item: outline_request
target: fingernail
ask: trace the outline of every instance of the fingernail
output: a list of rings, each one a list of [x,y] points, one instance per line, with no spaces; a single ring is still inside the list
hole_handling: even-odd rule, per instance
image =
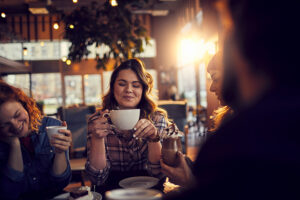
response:
[[[134,133],[133,135],[134,139],[136,137]]]
[[[133,128],[134,131],[136,131],[136,128]]]
[[[137,137],[134,139],[138,140],[140,138]]]

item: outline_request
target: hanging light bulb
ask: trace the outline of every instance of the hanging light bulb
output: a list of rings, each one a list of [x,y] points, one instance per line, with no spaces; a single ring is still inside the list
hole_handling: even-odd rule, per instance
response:
[[[71,60],[67,59],[66,62],[67,65],[71,65]]]
[[[67,57],[63,56],[65,57],[62,57],[62,61],[65,62],[67,61]]]
[[[78,1],[79,0],[73,0],[73,2],[75,5]]]
[[[6,14],[3,12],[1,12],[1,16],[2,18],[6,18]]]
[[[28,52],[27,48],[25,46],[23,49],[23,55],[26,56],[27,56]]]
[[[56,30],[59,29],[59,25],[58,22],[56,22],[53,24],[53,28]]]
[[[110,0],[110,2],[111,6],[116,7],[114,6],[118,6],[117,0]]]
[[[74,25],[72,24],[70,24],[69,27],[70,29],[74,29]]]

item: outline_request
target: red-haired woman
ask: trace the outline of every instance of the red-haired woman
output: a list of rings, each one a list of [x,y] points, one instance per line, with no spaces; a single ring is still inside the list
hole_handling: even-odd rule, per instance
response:
[[[71,176],[71,172],[68,157],[68,150],[72,140],[70,130],[61,130],[62,134],[55,134],[49,142],[46,132],[46,126],[57,125],[62,125],[60,121],[53,118],[46,117],[42,117],[38,108],[34,100],[25,95],[20,89],[13,87],[0,80],[0,189],[1,199],[45,199],[57,194],[69,183]]]

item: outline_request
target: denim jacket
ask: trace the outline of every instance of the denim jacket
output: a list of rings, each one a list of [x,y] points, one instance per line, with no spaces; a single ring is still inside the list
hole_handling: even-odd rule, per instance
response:
[[[53,147],[50,146],[46,131],[46,126],[55,125],[61,125],[60,121],[54,118],[44,117],[38,133],[30,136],[34,149],[34,154],[33,156],[27,151],[23,145],[21,145],[21,149],[23,158],[24,169],[22,173],[7,166],[9,150],[9,145],[0,141],[0,199],[46,199],[62,191],[63,188],[70,182],[71,176],[71,171],[69,161],[67,168],[64,173],[58,176],[53,174],[52,169],[55,153]],[[66,152],[66,156],[68,159],[68,152]]]

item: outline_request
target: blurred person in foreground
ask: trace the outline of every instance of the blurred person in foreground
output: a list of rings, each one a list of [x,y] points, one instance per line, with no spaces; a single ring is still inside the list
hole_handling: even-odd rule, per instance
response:
[[[71,171],[68,158],[68,150],[71,144],[72,139],[70,130],[61,130],[62,134],[54,135],[50,142],[47,136],[46,126],[61,125],[60,121],[53,118],[46,117],[42,117],[40,112],[34,100],[26,95],[23,91],[8,84],[0,80],[0,198],[5,200],[16,199],[32,200],[33,199],[47,199],[62,192],[63,188],[68,185],[71,178]]]
[[[86,165],[86,171],[92,183],[96,185],[98,191],[102,192],[119,187],[119,181],[130,176],[147,175],[153,176],[159,178],[163,178],[163,174],[160,171],[161,143],[159,138],[168,124],[167,113],[158,107],[152,98],[153,81],[152,77],[146,70],[142,61],[135,58],[122,62],[113,72],[110,81],[110,88],[107,94],[103,98],[102,108],[95,113],[88,121],[88,157]],[[108,118],[105,117],[105,113],[119,109],[134,109],[136,108],[140,109],[140,118],[132,131],[121,131],[114,128]]]
[[[222,85],[221,87],[222,81],[222,52],[217,52],[219,53],[215,54],[209,62],[207,67],[207,71],[211,77],[212,82],[210,86],[210,91],[214,93],[218,99],[221,106],[215,110],[213,114],[213,118],[211,120],[211,127],[209,127],[209,132],[208,137],[212,134],[224,123],[231,118],[233,114],[233,110],[227,105],[225,103],[222,97],[222,91],[221,93]],[[194,177],[192,169],[193,169],[191,162],[186,164],[186,159],[184,155],[180,152],[178,152],[179,161],[179,165],[176,167],[172,167],[167,165],[161,160],[162,171],[174,184],[178,184],[183,188],[190,186],[194,181]]]
[[[214,135],[208,139],[199,152],[194,166],[195,184],[181,194],[174,195],[166,195],[164,199],[274,199],[299,199],[300,161],[300,134],[299,127],[300,99],[299,84],[300,86],[298,52],[292,48],[299,46],[299,29],[295,28],[298,23],[298,8],[295,1],[253,0],[221,0],[214,2],[218,9],[223,30],[224,38],[223,60],[224,64],[224,77],[222,87],[224,102],[234,109],[234,115],[232,119],[221,125]],[[210,1],[202,0],[202,5],[212,5]]]

